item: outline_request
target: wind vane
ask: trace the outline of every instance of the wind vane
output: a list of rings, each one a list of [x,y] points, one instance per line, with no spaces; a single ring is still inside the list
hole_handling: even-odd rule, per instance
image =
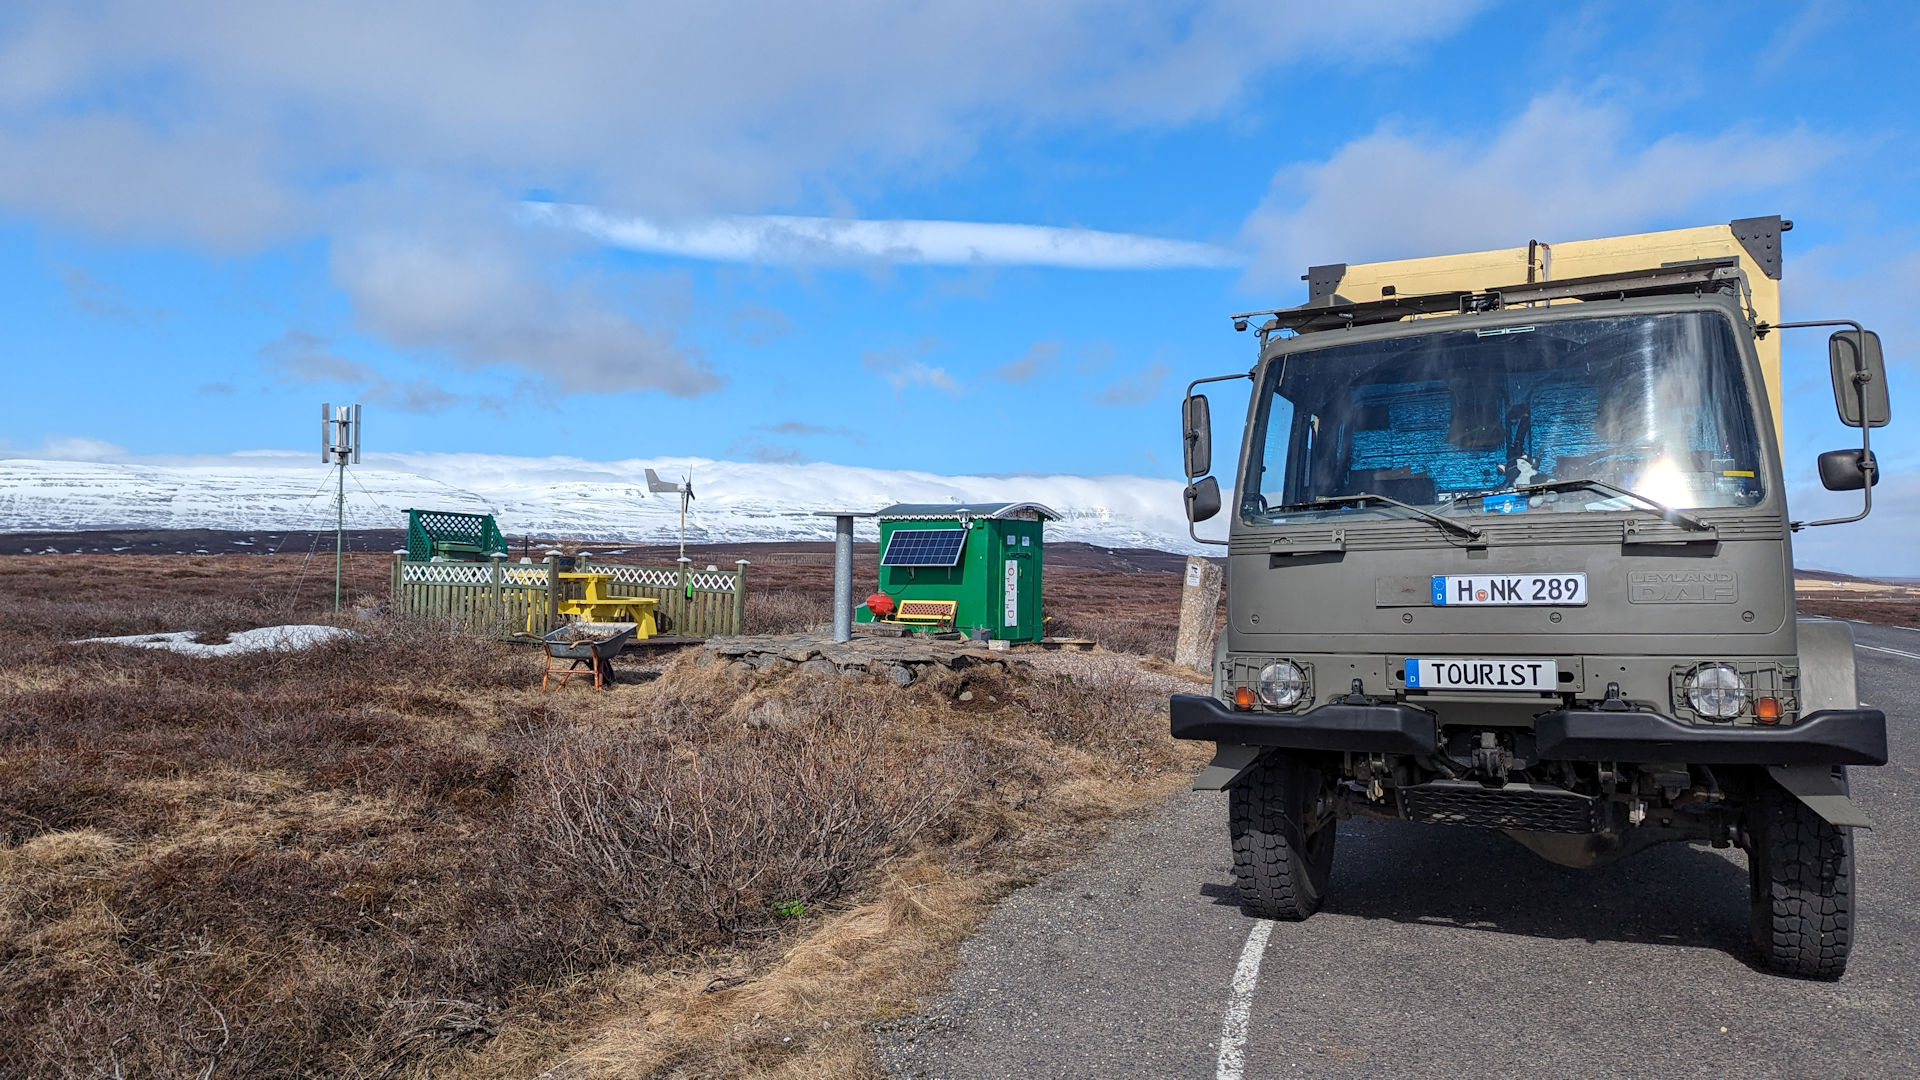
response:
[[[690,470],[679,485],[661,480],[653,468],[646,468],[645,475],[650,493],[676,493],[680,495],[680,522],[679,561],[683,571],[688,560],[685,554],[685,528],[688,503],[695,498],[691,483]],[[687,588],[691,589],[690,578]]]

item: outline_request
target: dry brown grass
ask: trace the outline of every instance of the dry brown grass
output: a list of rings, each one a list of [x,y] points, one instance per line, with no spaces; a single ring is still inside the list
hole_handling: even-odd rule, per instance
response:
[[[1081,610],[1049,617],[1047,624],[1047,634],[1057,637],[1089,639],[1112,651],[1171,659],[1177,639],[1178,622],[1143,618],[1139,614],[1113,611]]]
[[[1840,594],[1802,591],[1797,595],[1796,608],[1800,615],[1819,615],[1834,618],[1878,623],[1920,629],[1920,600],[1890,589],[1881,594]]]
[[[1195,758],[1165,737],[1163,698],[1123,671],[1080,684],[1054,675],[949,674],[901,690],[877,680],[734,672],[681,658],[653,680],[542,695],[536,653],[384,617],[350,621],[361,637],[301,653],[205,659],[116,647],[68,647],[73,636],[187,629],[223,632],[284,620],[316,621],[332,582],[274,591],[236,572],[243,560],[65,558],[0,562],[0,647],[12,661],[0,679],[0,1016],[0,1075],[161,1075],[865,1075],[871,1022],[910,1011],[996,896],[1082,846],[1103,822],[1177,787]],[[358,593],[377,598],[381,561],[356,566]],[[111,591],[84,590],[110,572]]]
[[[747,595],[743,632],[750,634],[782,634],[802,632],[819,625],[831,623],[831,605],[830,592],[823,595],[820,591],[790,587],[750,587]]]

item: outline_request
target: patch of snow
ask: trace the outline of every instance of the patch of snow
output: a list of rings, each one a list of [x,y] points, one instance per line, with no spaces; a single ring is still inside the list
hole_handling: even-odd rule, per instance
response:
[[[347,486],[346,524],[353,529],[401,529],[407,507],[494,513],[504,534],[600,543],[672,543],[679,534],[679,500],[649,493],[644,474],[649,466],[673,481],[690,472],[698,498],[688,509],[687,540],[695,542],[831,540],[834,522],[814,515],[821,510],[871,511],[893,503],[1040,501],[1064,516],[1046,527],[1048,539],[1185,552],[1202,550],[1187,535],[1180,481],[1128,475],[950,475],[826,463],[771,464],[670,457],[603,462],[564,457],[531,458],[472,453],[371,454]],[[106,529],[332,530],[335,514],[327,467],[302,455],[276,452],[171,460],[162,464],[0,459],[0,532]],[[861,539],[874,539],[876,527],[864,518],[855,524]],[[1201,528],[1224,537],[1219,520]]]
[[[146,648],[158,648],[193,656],[218,657],[265,651],[297,651],[332,641],[356,636],[352,631],[337,627],[312,624],[295,624],[261,628],[233,633],[225,644],[198,643],[199,631],[190,631],[82,639],[71,644],[115,644]]]

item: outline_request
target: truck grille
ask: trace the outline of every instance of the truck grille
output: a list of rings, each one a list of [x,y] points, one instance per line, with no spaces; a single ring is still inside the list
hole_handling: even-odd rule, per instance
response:
[[[1516,783],[1492,789],[1471,781],[1440,780],[1399,789],[1402,814],[1409,821],[1480,828],[1569,833],[1594,833],[1597,799],[1559,788]]]

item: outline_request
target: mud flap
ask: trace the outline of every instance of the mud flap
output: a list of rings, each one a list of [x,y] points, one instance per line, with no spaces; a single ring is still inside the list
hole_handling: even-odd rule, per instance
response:
[[[1768,772],[1780,786],[1795,796],[1827,822],[1838,827],[1872,829],[1872,824],[1858,807],[1850,801],[1845,785],[1829,766],[1769,766]]]
[[[1197,777],[1191,789],[1197,791],[1223,791],[1230,787],[1248,772],[1265,752],[1264,747],[1233,743],[1217,743],[1214,759]]]

